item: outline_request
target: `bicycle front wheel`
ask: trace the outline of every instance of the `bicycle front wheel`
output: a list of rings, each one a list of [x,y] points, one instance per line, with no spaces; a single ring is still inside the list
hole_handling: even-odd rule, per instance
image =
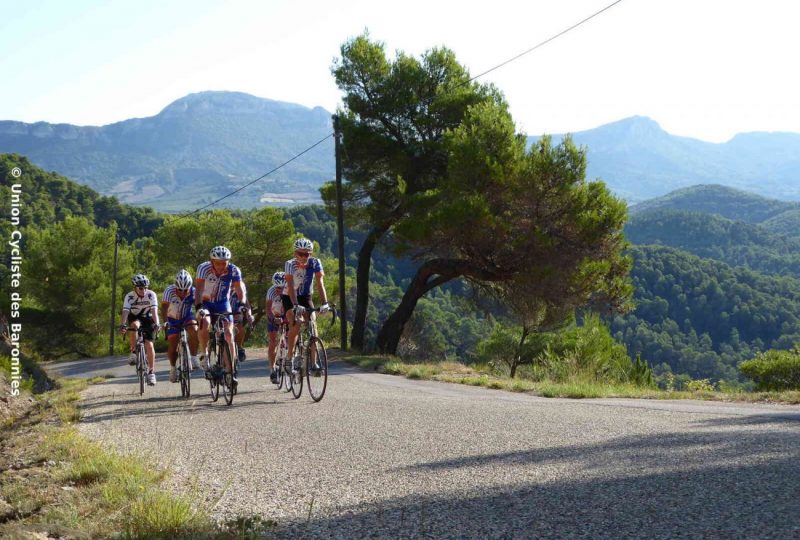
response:
[[[185,342],[181,342],[180,353],[180,380],[182,396],[189,399],[190,395],[191,376],[190,373],[190,355],[187,343]]]
[[[233,371],[235,367],[234,361],[230,345],[227,342],[221,345],[221,358],[220,364],[224,370],[227,363],[231,366],[231,371],[225,371],[221,385],[224,399],[227,405],[231,405],[235,391],[233,380]]]
[[[291,368],[290,374],[291,382],[291,390],[295,399],[297,399],[301,396],[303,388],[303,360],[296,362],[293,359],[290,364]]]
[[[139,381],[140,397],[144,392],[146,373],[146,360],[143,346],[139,345],[137,348],[137,370]]]
[[[312,336],[309,342],[306,352],[306,376],[309,393],[313,401],[318,402],[322,399],[326,391],[328,375],[328,364],[327,355],[323,343],[318,337]]]

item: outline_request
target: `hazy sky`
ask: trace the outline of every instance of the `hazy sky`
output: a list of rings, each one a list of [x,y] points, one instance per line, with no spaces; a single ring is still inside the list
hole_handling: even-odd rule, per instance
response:
[[[447,45],[474,74],[486,71],[604,7],[614,0],[422,1],[333,1],[112,0],[108,1],[0,0],[0,119],[101,125],[129,118],[154,115],[175,99],[202,90],[232,90],[334,111],[341,98],[329,70],[342,42],[368,28],[372,38],[385,42],[390,54],[399,49],[416,56],[432,46]],[[789,0],[624,0],[604,14],[551,43],[480,79],[495,83],[506,95],[519,128],[532,135],[580,131],[633,115],[651,116],[668,132],[720,143],[744,131],[800,131],[800,2]]]

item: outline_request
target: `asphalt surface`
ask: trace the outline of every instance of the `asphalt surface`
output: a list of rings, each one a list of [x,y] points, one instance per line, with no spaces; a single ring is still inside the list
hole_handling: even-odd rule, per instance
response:
[[[269,537],[293,538],[800,538],[800,407],[702,402],[600,399],[584,400],[548,399],[514,393],[368,373],[334,361],[325,398],[316,405],[305,393],[298,401],[268,382],[264,351],[252,349],[240,375],[240,390],[231,407],[210,401],[207,383],[195,373],[192,400],[181,400],[179,385],[166,382],[166,360],[158,361],[159,383],[140,396],[132,370],[122,358],[93,359],[51,366],[52,371],[83,377],[112,373],[116,377],[86,390],[81,431],[120,451],[133,453],[172,468],[171,488],[191,495],[220,519],[252,514],[277,523]]]

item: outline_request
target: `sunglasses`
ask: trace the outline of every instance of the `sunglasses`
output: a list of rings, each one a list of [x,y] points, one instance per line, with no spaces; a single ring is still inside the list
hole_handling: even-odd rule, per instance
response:
[[[306,258],[310,256],[310,253],[306,252],[294,252],[295,256],[302,258]]]

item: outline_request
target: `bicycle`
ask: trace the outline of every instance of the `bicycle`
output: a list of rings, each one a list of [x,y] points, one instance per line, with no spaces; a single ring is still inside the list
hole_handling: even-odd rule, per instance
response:
[[[146,355],[144,345],[144,338],[141,325],[137,328],[129,328],[125,325],[123,325],[126,332],[137,331],[137,337],[134,351],[136,358],[135,368],[139,382],[140,396],[144,393],[145,382],[148,370]],[[156,338],[157,334],[157,329],[152,337]]]
[[[323,397],[327,388],[328,370],[327,354],[323,343],[318,335],[316,321],[311,315],[316,312],[325,313],[320,308],[306,309],[298,322],[302,326],[295,347],[295,356],[292,360],[291,371],[292,394],[297,399],[302,393],[304,375],[308,386],[309,394],[314,402],[319,402]],[[332,314],[332,325],[336,323],[336,312],[334,304],[329,309]]]
[[[279,334],[277,347],[275,368],[278,374],[277,389],[279,390],[285,387],[287,392],[292,390],[291,364],[288,360],[288,324],[285,318],[279,317],[275,317],[275,324],[279,324]]]
[[[206,377],[210,383],[212,401],[216,402],[219,397],[220,389],[222,389],[223,397],[227,405],[232,405],[233,397],[237,392],[237,386],[232,379],[238,374],[238,358],[234,355],[230,344],[225,340],[223,316],[231,315],[231,312],[211,314],[214,339],[209,340],[209,358],[215,358],[215,364],[206,371]],[[232,368],[230,372],[225,370],[226,356]]]
[[[185,398],[190,398],[191,382],[191,357],[188,342],[188,338],[186,328],[187,325],[198,325],[197,321],[191,321],[179,325],[175,324],[170,324],[170,326],[177,327],[179,326],[181,330],[178,348],[178,355],[176,363],[176,368],[181,387],[181,396]]]

